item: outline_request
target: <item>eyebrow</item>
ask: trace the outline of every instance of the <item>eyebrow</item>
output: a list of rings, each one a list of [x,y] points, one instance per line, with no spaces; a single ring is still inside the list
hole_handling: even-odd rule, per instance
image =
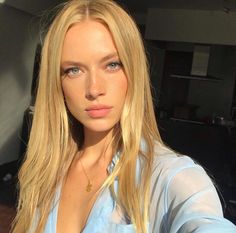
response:
[[[83,63],[75,61],[69,60],[65,60],[67,61],[63,61],[61,64],[61,67],[69,65],[76,66],[84,65],[83,64]],[[118,53],[116,52],[112,53],[111,53],[101,58],[99,62],[102,63],[112,58],[117,57],[118,57]]]

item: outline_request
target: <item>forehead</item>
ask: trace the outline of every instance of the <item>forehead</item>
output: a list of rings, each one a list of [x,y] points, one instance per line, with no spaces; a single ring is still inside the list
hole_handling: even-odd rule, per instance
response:
[[[62,51],[62,57],[75,56],[87,54],[94,54],[92,55],[101,54],[115,52],[117,51],[113,38],[109,30],[105,25],[98,21],[89,19],[78,23],[77,23],[70,27],[65,36]]]

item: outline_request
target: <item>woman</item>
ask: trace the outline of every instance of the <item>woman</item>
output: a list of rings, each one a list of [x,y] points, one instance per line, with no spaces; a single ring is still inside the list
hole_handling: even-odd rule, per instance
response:
[[[19,174],[20,190],[18,212],[13,229],[14,233],[33,232],[70,232],[103,232],[140,232],[236,232],[235,226],[222,217],[221,205],[213,185],[203,169],[186,156],[178,156],[163,145],[156,124],[151,97],[145,53],[140,35],[134,23],[127,13],[112,1],[106,0],[73,0],[65,4],[54,20],[48,31],[43,45],[39,84],[33,122],[26,159]]]

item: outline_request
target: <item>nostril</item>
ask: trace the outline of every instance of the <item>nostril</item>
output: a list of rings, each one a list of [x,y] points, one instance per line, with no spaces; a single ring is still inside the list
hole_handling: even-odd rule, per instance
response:
[[[86,97],[88,100],[92,100],[96,99],[96,97],[90,93],[88,93],[87,95],[86,93]]]
[[[90,83],[89,83],[86,94],[86,98],[91,99],[96,99],[97,97],[105,94],[105,90],[104,85],[101,84],[103,83],[92,82]]]

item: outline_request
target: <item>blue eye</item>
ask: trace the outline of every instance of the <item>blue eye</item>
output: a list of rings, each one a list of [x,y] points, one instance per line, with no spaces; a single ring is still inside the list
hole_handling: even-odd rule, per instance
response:
[[[80,68],[78,67],[72,67],[64,70],[64,74],[68,75],[70,77],[78,76],[81,72]]]
[[[108,64],[107,67],[108,70],[119,70],[117,69],[121,68],[122,64],[119,62],[112,62]]]

